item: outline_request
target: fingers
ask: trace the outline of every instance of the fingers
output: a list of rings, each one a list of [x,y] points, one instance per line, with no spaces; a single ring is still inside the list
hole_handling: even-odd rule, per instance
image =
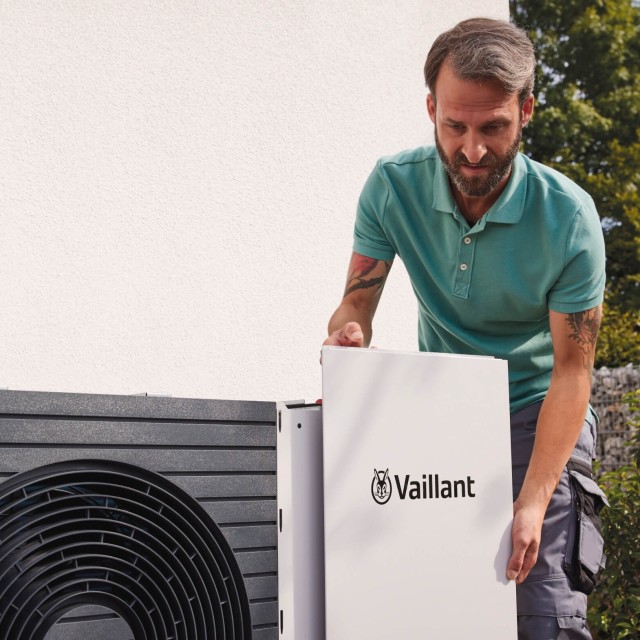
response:
[[[510,580],[516,580],[524,564],[524,559],[526,551],[526,547],[522,546],[516,548],[514,543],[514,545],[511,556],[507,565],[507,578]]]
[[[360,325],[356,322],[348,322],[340,329],[332,333],[323,343],[323,345],[345,347],[364,347],[364,335]],[[320,364],[322,364],[322,356],[320,356]]]
[[[538,551],[538,543],[534,541],[527,545],[523,540],[518,543],[514,543],[513,551],[507,565],[507,578],[510,580],[515,580],[517,584],[521,584],[526,578],[537,561]]]
[[[507,565],[506,577],[510,580],[515,580],[517,584],[521,584],[526,578],[537,561],[540,541],[542,522],[541,517],[527,509],[522,509],[514,505],[515,509],[514,518],[512,526],[512,553]]]
[[[324,341],[324,345],[332,346],[353,347],[364,347],[364,335],[360,326],[357,322],[349,322],[340,329],[334,332]]]

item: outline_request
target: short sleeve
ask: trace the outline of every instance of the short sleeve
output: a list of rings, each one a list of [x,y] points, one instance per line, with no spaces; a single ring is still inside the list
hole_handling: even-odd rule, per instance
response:
[[[357,253],[379,260],[393,260],[395,252],[384,230],[383,223],[389,195],[389,189],[381,173],[379,161],[375,169],[371,173],[364,186],[359,199],[357,210],[354,234],[353,250]]]
[[[600,220],[592,200],[588,199],[576,213],[567,237],[565,267],[550,292],[548,298],[549,309],[562,313],[573,313],[590,309],[602,303],[604,295],[605,277],[605,253],[604,238]]]

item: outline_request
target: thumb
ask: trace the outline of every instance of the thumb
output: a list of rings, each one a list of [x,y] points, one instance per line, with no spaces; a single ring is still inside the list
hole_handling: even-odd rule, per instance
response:
[[[343,334],[346,343],[352,343],[356,346],[362,346],[364,342],[364,335],[360,326],[357,322],[349,322],[344,326],[343,330]]]

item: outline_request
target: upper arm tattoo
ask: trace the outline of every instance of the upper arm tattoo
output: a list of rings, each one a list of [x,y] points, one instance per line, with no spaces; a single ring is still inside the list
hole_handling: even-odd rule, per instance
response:
[[[392,265],[392,261],[382,261],[357,254],[352,259],[344,295],[348,294],[359,289],[366,289],[374,287],[381,292]],[[375,276],[371,275],[375,270],[381,261],[385,269],[383,273]]]
[[[585,368],[590,371],[593,363],[598,332],[600,326],[602,315],[600,307],[596,307],[585,311],[568,314],[566,320],[569,326],[571,332],[569,338],[576,342],[581,352]]]

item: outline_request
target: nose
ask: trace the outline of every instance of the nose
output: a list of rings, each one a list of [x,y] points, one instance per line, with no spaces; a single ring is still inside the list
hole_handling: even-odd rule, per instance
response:
[[[461,151],[467,159],[470,164],[478,164],[486,154],[487,150],[481,135],[479,135],[473,132],[468,132],[465,138]]]

